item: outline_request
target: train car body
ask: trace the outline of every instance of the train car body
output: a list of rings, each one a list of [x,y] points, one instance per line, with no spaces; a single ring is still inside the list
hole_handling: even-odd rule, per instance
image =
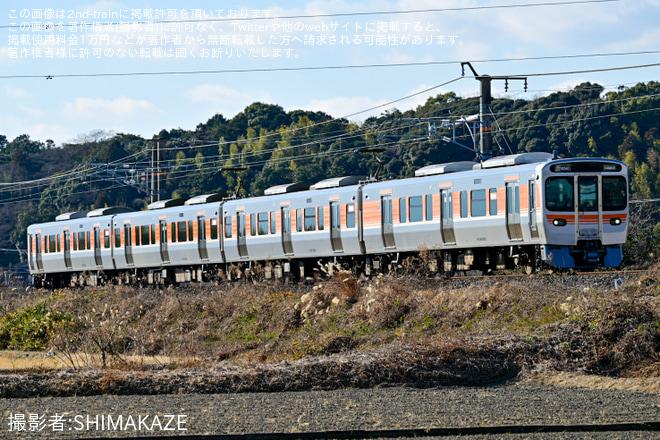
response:
[[[103,210],[59,216],[57,221],[29,226],[28,234],[30,270],[39,281],[49,285],[94,284],[111,280],[152,284],[238,277],[262,267],[266,277],[308,277],[326,263],[336,263],[368,274],[399,264],[404,258],[421,256],[431,271],[479,270],[485,272],[523,265],[530,272],[545,265],[561,269],[574,268],[616,267],[621,263],[628,222],[627,168],[622,162],[606,159],[558,159],[545,152],[497,157],[480,163],[460,162],[428,166],[417,171],[414,178],[378,181],[352,176],[328,179],[314,185],[290,184],[269,188],[263,197],[224,199],[216,195],[158,202],[145,211]]]

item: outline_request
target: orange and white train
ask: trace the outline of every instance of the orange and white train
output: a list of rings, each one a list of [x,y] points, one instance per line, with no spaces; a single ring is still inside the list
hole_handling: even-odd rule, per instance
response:
[[[414,178],[377,181],[352,176],[324,180],[313,185],[291,184],[272,187],[263,196],[239,199],[210,195],[156,202],[144,211],[110,208],[64,214],[52,222],[31,225],[27,232],[30,270],[38,286],[93,285],[108,282],[152,284],[157,285],[235,277],[258,272],[265,277],[304,279],[322,264],[333,263],[367,274],[385,270],[409,257],[422,255],[430,270],[449,273],[476,270],[484,272],[520,266],[531,272],[545,266],[562,269],[575,268],[619,267],[628,224],[628,180],[626,164],[615,160],[598,158],[558,159],[547,153],[527,153],[493,158],[482,162],[457,162],[427,166],[416,171]]]

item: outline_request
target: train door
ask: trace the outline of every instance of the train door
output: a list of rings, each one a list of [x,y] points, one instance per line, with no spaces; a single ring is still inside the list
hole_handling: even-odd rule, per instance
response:
[[[599,239],[601,235],[603,223],[602,218],[602,187],[601,176],[597,175],[578,175],[574,177],[574,192],[576,227],[576,240],[590,240]]]
[[[132,238],[131,229],[132,229],[130,224],[124,224],[124,249],[126,261],[128,265],[133,265],[134,261],[132,253]]]
[[[63,245],[64,253],[64,259],[65,265],[67,269],[71,269],[72,267],[71,254],[71,249],[70,251],[71,246],[70,233],[67,229],[63,232],[64,240],[64,247]]]
[[[520,214],[520,190],[518,181],[506,182],[506,227],[508,236],[510,240],[523,240]]]
[[[242,258],[248,258],[248,253],[246,241],[246,216],[244,211],[237,211],[237,229],[238,237],[237,239],[239,256]]]
[[[281,209],[281,222],[282,240],[283,252],[288,255],[293,254],[293,250],[291,234],[291,217],[290,206],[282,206]]]
[[[167,220],[159,220],[160,241],[159,239],[161,260],[164,263],[169,263],[170,261],[168,249],[168,244],[167,239],[168,235]]]
[[[94,254],[95,262],[97,267],[102,267],[103,265],[101,254],[101,243],[100,228],[95,225],[93,234],[94,240]]]
[[[538,238],[539,234],[537,222],[536,199],[536,182],[533,180],[529,180],[528,185],[528,214],[529,218],[528,222],[531,238]]]
[[[395,248],[395,242],[393,230],[393,214],[392,195],[389,194],[381,196],[381,227],[383,243],[386,248]]]
[[[37,234],[35,235],[36,239],[36,245],[34,251],[37,269],[40,271],[44,270],[43,269],[42,250],[42,239],[41,234]]]
[[[452,188],[444,188],[440,190],[441,210],[441,220],[440,224],[441,230],[441,234],[444,244],[456,244],[453,220],[453,203]]]
[[[207,246],[206,225],[205,216],[198,216],[197,223],[198,250],[199,255],[201,260],[209,260]]]
[[[330,229],[331,243],[333,251],[338,252],[343,251],[343,244],[341,238],[341,206],[339,201],[330,201]]]

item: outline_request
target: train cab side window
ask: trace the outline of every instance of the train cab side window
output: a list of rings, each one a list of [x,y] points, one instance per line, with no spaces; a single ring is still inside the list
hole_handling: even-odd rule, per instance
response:
[[[602,179],[603,190],[602,188],[603,200],[603,211],[610,211],[625,210],[627,203],[627,187],[625,178],[621,176],[607,176]]]
[[[232,231],[233,227],[232,222],[232,217],[230,216],[226,216],[225,219],[225,225],[224,223],[225,231],[225,238],[232,238]]]
[[[346,205],[346,227],[349,228],[354,228],[356,225],[356,220],[355,205],[356,204],[352,203]]]
[[[409,208],[410,222],[419,222],[423,220],[423,200],[422,196],[415,196],[409,198]]]
[[[478,217],[486,215],[486,192],[485,188],[480,190],[473,190],[470,192],[471,202],[471,209],[472,217]]]
[[[463,218],[467,218],[468,216],[468,195],[467,191],[461,191],[460,194],[460,217]]]

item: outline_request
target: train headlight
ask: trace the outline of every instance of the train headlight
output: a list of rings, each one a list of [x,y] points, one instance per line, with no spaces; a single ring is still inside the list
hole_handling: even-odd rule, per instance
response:
[[[614,218],[610,219],[610,224],[614,226],[616,226],[621,225],[622,221],[620,218]]]
[[[565,226],[567,223],[566,219],[560,218],[558,218],[553,220],[553,225],[556,226]]]

